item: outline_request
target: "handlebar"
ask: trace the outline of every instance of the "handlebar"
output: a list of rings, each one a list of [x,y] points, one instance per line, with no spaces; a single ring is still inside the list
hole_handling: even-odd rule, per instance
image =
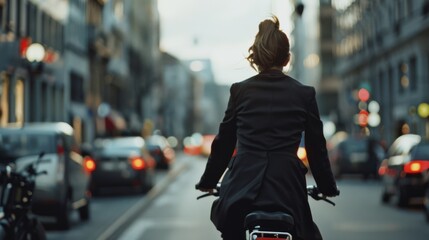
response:
[[[216,189],[215,187],[212,192],[209,192],[204,194],[197,197],[197,201],[198,200],[205,197],[212,196],[218,197],[219,195],[219,194],[221,183],[219,183],[216,185]],[[198,190],[200,189],[196,186],[194,187]]]
[[[313,185],[309,185],[308,187],[307,185],[307,194],[315,200],[319,201],[320,200],[326,201],[327,202],[334,206],[335,206],[335,203],[328,199],[328,197],[322,194],[317,187],[318,186]]]
[[[322,194],[317,187],[318,186],[313,185],[309,185],[308,187],[307,185],[307,194],[315,200],[319,201],[320,200],[326,201],[327,202],[334,206],[335,206],[335,203],[328,199],[328,197]],[[218,197],[219,195],[220,184],[218,184],[216,188],[215,188],[213,192],[209,192],[204,194],[197,197],[197,201],[198,200],[205,197],[212,196]]]

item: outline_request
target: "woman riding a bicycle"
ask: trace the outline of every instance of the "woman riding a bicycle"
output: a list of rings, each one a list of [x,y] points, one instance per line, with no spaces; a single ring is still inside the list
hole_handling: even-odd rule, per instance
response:
[[[212,144],[211,151],[205,170],[196,188],[205,192],[212,192],[227,168],[223,177],[219,197],[212,205],[211,219],[225,240],[245,240],[244,218],[249,212],[257,210],[285,212],[293,216],[295,222],[294,239],[311,240],[323,238],[313,220],[307,197],[306,178],[307,168],[296,155],[304,131],[305,137],[305,145],[311,172],[321,193],[327,196],[335,196],[339,194],[331,169],[317,104],[313,87],[304,85],[281,71],[290,61],[290,48],[289,41],[285,33],[279,29],[279,20],[275,17],[261,22],[254,43],[249,49],[248,61],[258,74],[246,80],[232,84],[227,108],[223,120],[220,124],[218,133]],[[235,148],[238,152],[232,157]]]

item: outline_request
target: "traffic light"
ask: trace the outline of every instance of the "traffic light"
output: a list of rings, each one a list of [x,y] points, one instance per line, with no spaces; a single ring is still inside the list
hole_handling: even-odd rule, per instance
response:
[[[365,88],[360,88],[362,89],[359,89],[358,93],[358,97],[359,101],[366,102],[369,100],[370,96],[370,95],[369,91]]]
[[[369,113],[365,110],[361,110],[358,115],[358,124],[362,127],[366,127],[368,124],[368,119]]]

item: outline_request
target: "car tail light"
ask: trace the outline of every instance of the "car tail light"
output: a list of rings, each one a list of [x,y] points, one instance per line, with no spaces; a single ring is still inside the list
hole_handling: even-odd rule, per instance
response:
[[[408,174],[412,174],[421,173],[429,169],[429,161],[421,160],[414,160],[409,162],[404,165],[404,172]]]
[[[303,147],[299,147],[297,151],[297,155],[300,160],[305,160],[307,157],[306,149]]]
[[[65,151],[64,147],[62,145],[58,144],[56,150],[57,150],[57,154],[59,155],[63,155]]]
[[[144,160],[140,157],[132,157],[131,159],[130,157],[130,161],[131,167],[135,170],[143,170],[146,166],[146,164]]]
[[[387,167],[385,166],[380,166],[378,170],[379,177],[380,176],[384,176],[382,175],[386,174],[387,170]]]
[[[85,170],[89,171],[87,172],[92,172],[96,169],[96,165],[95,161],[91,158],[89,157],[85,157],[84,160],[84,164]]]

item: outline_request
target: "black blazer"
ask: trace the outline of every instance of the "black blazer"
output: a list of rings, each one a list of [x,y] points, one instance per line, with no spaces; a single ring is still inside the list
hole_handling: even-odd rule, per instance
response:
[[[326,141],[323,135],[323,128],[316,101],[314,88],[303,84],[277,70],[272,70],[263,72],[244,81],[233,84],[230,89],[230,97],[223,121],[220,125],[218,134],[212,144],[211,152],[205,169],[197,188],[214,188],[224,172],[228,168],[223,179],[219,200],[213,205],[212,220],[220,231],[224,231],[226,226],[231,226],[232,219],[242,219],[247,212],[256,209],[278,211],[287,211],[295,217],[297,235],[305,239],[319,239],[317,227],[313,229],[313,222],[309,206],[307,201],[305,176],[307,169],[297,156],[297,152],[303,131],[305,134],[305,144],[310,167],[317,185],[323,194],[330,195],[336,194],[337,190],[327,154]],[[237,148],[237,154],[232,158],[233,150]]]

